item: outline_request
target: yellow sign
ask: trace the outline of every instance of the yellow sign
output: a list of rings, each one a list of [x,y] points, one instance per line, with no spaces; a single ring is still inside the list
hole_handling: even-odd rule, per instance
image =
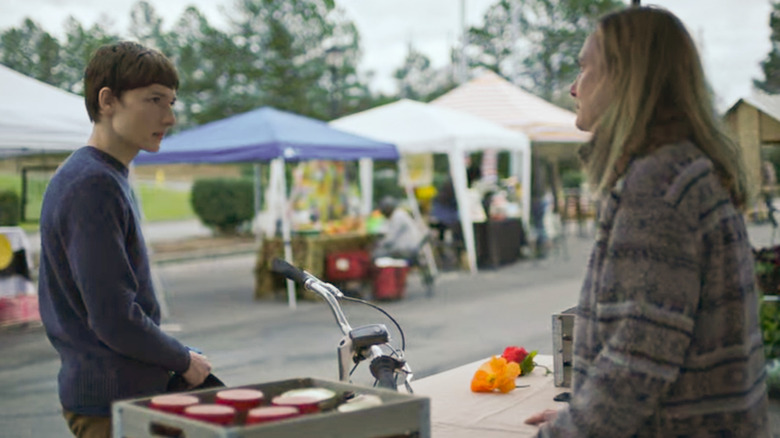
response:
[[[433,180],[433,154],[408,154],[404,156],[408,167],[409,177],[412,187],[432,185]]]
[[[0,269],[6,269],[11,263],[13,259],[13,250],[9,241],[5,235],[0,234]]]

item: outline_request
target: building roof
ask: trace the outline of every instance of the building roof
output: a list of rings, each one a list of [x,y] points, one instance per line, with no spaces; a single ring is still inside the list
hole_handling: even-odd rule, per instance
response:
[[[780,94],[772,95],[756,90],[754,90],[751,96],[742,98],[735,103],[727,110],[726,114],[728,114],[735,110],[741,103],[746,103],[754,107],[769,116],[778,121],[780,121]]]

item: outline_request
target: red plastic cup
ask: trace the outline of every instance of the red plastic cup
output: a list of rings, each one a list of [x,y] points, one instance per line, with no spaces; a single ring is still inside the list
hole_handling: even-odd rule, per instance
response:
[[[157,410],[180,414],[188,407],[198,404],[201,401],[196,397],[191,395],[179,394],[168,394],[164,395],[156,396],[150,400],[150,407]]]
[[[262,391],[251,389],[240,389],[233,389],[223,390],[216,393],[216,403],[231,406],[240,411],[242,411],[254,408],[260,405],[264,398],[264,395]]]
[[[236,409],[231,406],[216,404],[200,404],[185,408],[184,413],[185,416],[190,418],[209,422],[222,425],[230,424],[236,418]]]
[[[247,424],[253,424],[269,422],[297,416],[301,414],[297,408],[290,406],[268,406],[264,407],[260,407],[249,410],[247,414],[246,421]]]

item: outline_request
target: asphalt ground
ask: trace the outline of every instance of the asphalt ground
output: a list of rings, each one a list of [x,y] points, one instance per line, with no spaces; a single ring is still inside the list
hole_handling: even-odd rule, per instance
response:
[[[239,254],[161,265],[156,269],[163,284],[170,313],[163,326],[183,342],[206,352],[214,366],[214,373],[230,386],[275,381],[295,377],[310,377],[337,380],[336,346],[342,335],[324,301],[299,301],[295,309],[291,309],[283,295],[275,299],[259,301],[253,299],[254,255]],[[573,231],[545,260],[524,260],[492,270],[483,270],[474,275],[463,272],[447,272],[438,277],[434,297],[427,297],[418,278],[412,274],[403,300],[378,303],[394,316],[403,328],[406,340],[406,357],[417,379],[501,352],[507,345],[520,345],[543,354],[552,354],[551,315],[575,305],[591,244],[591,235],[580,237]],[[39,327],[0,331],[0,437],[53,437],[68,436],[56,394],[56,375],[60,361]],[[400,342],[400,335],[383,315],[368,307],[345,302],[344,310],[353,327],[373,323],[385,323],[391,330],[394,344]],[[753,246],[768,246],[771,241],[771,228],[763,225],[749,227]],[[780,408],[774,402],[772,412],[775,436],[780,436]],[[370,384],[365,367],[361,367],[353,378],[357,384]]]

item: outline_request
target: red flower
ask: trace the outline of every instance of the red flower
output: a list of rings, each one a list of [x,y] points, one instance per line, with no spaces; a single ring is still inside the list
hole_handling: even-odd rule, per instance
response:
[[[504,351],[502,355],[508,362],[514,362],[520,365],[529,354],[525,348],[521,347],[513,346],[508,346]]]

